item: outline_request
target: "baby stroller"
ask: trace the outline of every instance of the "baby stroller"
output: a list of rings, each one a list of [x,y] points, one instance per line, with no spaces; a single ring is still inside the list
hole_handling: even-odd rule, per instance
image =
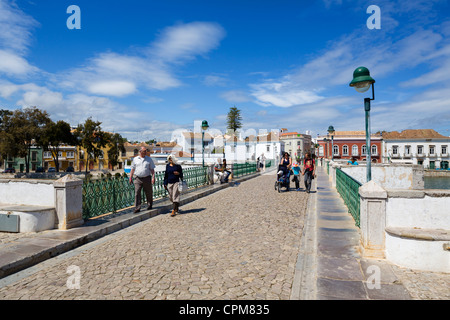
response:
[[[286,188],[286,191],[289,191],[290,187],[290,180],[291,170],[287,169],[286,166],[281,166],[281,165],[278,167],[277,180],[275,183],[275,190],[278,190],[278,192],[281,192],[281,188]]]

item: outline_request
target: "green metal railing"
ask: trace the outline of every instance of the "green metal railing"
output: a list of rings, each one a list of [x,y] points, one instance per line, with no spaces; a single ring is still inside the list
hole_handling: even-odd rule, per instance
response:
[[[355,221],[355,225],[360,228],[360,203],[359,188],[362,184],[338,168],[336,168],[336,189],[340,194],[344,201],[349,211],[353,217]]]
[[[252,162],[250,163],[236,163],[232,165],[232,168],[233,178],[237,178],[240,177],[253,173],[257,172],[257,164],[256,162]]]
[[[118,177],[111,177],[98,180],[87,180],[83,181],[82,193],[83,203],[82,209],[84,219],[88,219],[108,213],[117,211],[134,205],[135,195],[135,191],[134,184],[130,184],[128,176],[122,176]],[[183,177],[187,184],[189,189],[194,189],[208,184],[207,171],[207,167],[194,167],[183,169]],[[155,173],[155,183],[153,186],[153,199],[166,198],[168,194],[163,185],[165,171]],[[142,201],[144,204],[147,200],[144,192],[142,190]]]

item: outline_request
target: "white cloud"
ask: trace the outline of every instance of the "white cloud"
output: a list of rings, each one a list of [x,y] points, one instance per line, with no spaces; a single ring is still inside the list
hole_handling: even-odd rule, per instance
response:
[[[206,86],[218,86],[223,87],[227,85],[228,81],[225,77],[216,75],[208,75],[204,77],[203,82]]]
[[[10,76],[24,76],[30,73],[38,70],[37,68],[30,65],[27,60],[16,54],[4,50],[0,50],[0,74],[3,73]]]
[[[225,35],[224,29],[219,24],[204,22],[193,22],[186,24],[182,24],[166,28],[161,34],[158,39],[151,47],[149,51],[151,56],[153,56],[165,62],[177,63],[193,58],[198,55],[203,55],[216,48]]]
[[[102,82],[98,82],[93,84],[89,87],[89,92],[93,94],[97,94],[102,95],[119,97],[131,94],[136,92],[136,87],[134,83],[125,81],[106,81]]]
[[[229,90],[231,91],[227,91],[220,94],[220,97],[225,100],[232,103],[237,103],[246,102],[251,100],[247,93],[242,90]]]
[[[75,90],[82,88],[93,94],[101,94],[107,96],[125,96],[135,93],[141,88],[156,90],[165,90],[183,85],[176,77],[172,68],[172,64],[179,64],[192,59],[198,55],[203,55],[218,46],[224,35],[223,28],[213,23],[195,22],[166,28],[155,42],[148,47],[143,55],[129,55],[110,52],[102,53],[88,60],[87,66],[73,69],[56,75],[54,82],[64,88]]]
[[[258,104],[265,106],[290,107],[301,104],[305,104],[319,101],[324,98],[311,91],[305,90],[293,83],[286,81],[282,82],[268,82],[260,84],[255,84],[251,85],[252,91],[251,95],[255,97]]]
[[[47,89],[43,89],[39,91],[29,91],[23,94],[23,98],[17,104],[25,108],[26,107],[35,106],[39,107],[41,106],[45,106],[45,109],[52,110],[56,110],[63,105],[63,97],[61,93],[57,92],[53,92]]]
[[[0,0],[0,47],[9,49],[19,53],[24,53],[27,49],[31,40],[31,29],[38,25],[37,21],[30,16],[26,14],[17,7],[14,2],[5,0]]]
[[[24,57],[27,51],[31,41],[31,29],[32,29],[39,24],[35,20],[18,9],[14,2],[10,2],[5,0],[0,0],[0,75],[3,74],[7,76],[20,77],[26,76],[30,73],[39,70],[35,67],[30,65]]]

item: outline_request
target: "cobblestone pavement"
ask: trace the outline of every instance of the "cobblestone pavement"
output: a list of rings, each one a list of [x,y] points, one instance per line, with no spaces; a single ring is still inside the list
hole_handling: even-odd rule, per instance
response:
[[[413,270],[396,266],[393,266],[393,270],[395,274],[401,281],[410,294],[412,299],[417,300],[450,300],[450,273],[428,272]]]
[[[0,289],[0,299],[215,299],[289,299],[302,232],[308,194],[295,191],[278,193],[274,188],[274,174],[261,176],[241,183],[185,205],[179,215],[173,218],[166,214],[158,216],[106,237],[95,243],[76,249],[64,258],[53,259],[40,265],[23,278]],[[70,266],[76,266],[80,272],[80,289],[68,288],[76,273],[70,273]]]

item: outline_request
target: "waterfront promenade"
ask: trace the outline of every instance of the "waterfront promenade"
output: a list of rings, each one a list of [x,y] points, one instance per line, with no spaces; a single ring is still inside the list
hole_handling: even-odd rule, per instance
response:
[[[26,256],[25,244],[44,247],[53,245],[53,253],[59,247],[62,254],[0,279],[0,300],[37,299],[53,300],[86,299],[136,299],[231,300],[364,299],[450,299],[450,274],[413,271],[389,264],[384,261],[361,259],[358,248],[359,233],[338,194],[332,187],[324,170],[320,169],[311,194],[295,191],[278,193],[274,189],[275,171],[245,178],[207,195],[203,194],[181,207],[181,214],[173,218],[169,215],[164,203],[155,203],[163,211],[152,214],[146,212],[136,215],[125,213],[122,217],[104,218],[73,231],[66,231],[65,236],[57,237],[54,231],[33,235],[0,234],[0,268],[7,264],[8,256],[16,249]],[[369,290],[366,281],[370,275],[367,271],[370,266],[376,266],[381,272],[381,288]],[[64,251],[63,247],[71,235],[84,233],[84,246],[72,244],[73,248]],[[74,267],[79,269],[79,288],[71,288],[67,285]],[[111,234],[100,236],[98,227],[109,224]],[[139,216],[149,215],[148,219],[139,222]],[[134,224],[125,228],[131,222],[124,219],[133,219]],[[30,247],[29,261],[33,254]]]

